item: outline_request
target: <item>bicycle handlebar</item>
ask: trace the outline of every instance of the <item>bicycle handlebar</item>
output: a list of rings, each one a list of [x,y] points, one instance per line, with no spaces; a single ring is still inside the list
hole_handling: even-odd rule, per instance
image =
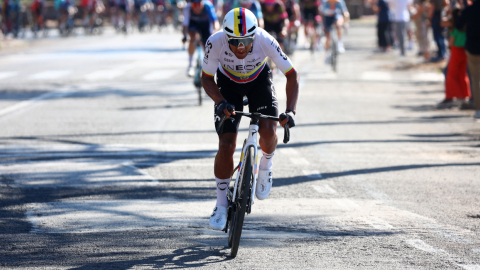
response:
[[[260,113],[253,113],[239,112],[235,112],[237,115],[244,116],[248,117],[252,119],[267,119],[276,121],[280,122],[286,118],[282,119],[278,117],[268,116],[270,115],[264,115]],[[290,138],[290,136],[289,127],[287,123],[284,128],[284,137],[283,141],[285,144],[289,142]],[[221,132],[223,128],[224,123],[226,119],[226,115],[223,115],[220,120],[219,126],[218,127],[217,132]]]

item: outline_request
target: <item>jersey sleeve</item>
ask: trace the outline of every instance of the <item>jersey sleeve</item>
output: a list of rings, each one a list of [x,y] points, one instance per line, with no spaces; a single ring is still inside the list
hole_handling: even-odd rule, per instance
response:
[[[205,9],[206,8],[208,12],[207,11],[210,21],[213,22],[218,21],[218,19],[216,15],[215,9],[213,5],[210,1],[204,1],[205,5]]]
[[[217,32],[217,33],[209,37],[205,45],[205,52],[203,61],[202,66],[202,73],[207,76],[213,77],[217,70],[220,62],[219,56],[220,50],[221,52],[222,43],[218,35],[223,35],[223,32]]]
[[[293,64],[286,54],[282,51],[280,46],[276,39],[275,39],[269,34],[265,31],[263,31],[262,35],[258,36],[262,39],[261,43],[264,52],[267,56],[271,58],[271,59],[280,70],[286,75],[290,73],[294,70]]]
[[[183,22],[183,26],[188,26],[190,21],[190,11],[191,5],[192,4],[188,3],[183,10],[183,15],[184,17]]]

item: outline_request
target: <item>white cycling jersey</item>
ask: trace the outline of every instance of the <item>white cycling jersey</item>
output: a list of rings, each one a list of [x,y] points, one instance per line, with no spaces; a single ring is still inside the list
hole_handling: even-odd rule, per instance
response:
[[[255,80],[266,65],[266,56],[270,57],[277,67],[286,75],[293,71],[294,69],[291,61],[281,49],[277,41],[263,29],[257,28],[254,39],[252,49],[244,59],[238,59],[229,47],[227,36],[222,30],[210,36],[205,46],[205,54],[202,65],[204,74],[211,77],[217,72],[217,69],[232,80],[238,83],[247,83]]]

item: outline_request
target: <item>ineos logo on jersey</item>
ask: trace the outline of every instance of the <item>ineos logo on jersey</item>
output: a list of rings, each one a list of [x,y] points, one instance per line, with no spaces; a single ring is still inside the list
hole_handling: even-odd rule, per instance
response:
[[[252,63],[256,62],[260,60],[260,57],[256,59],[254,58],[251,60],[246,62],[248,63]]]
[[[273,46],[276,50],[284,60],[285,60],[289,59],[287,57],[282,51],[279,45],[274,41],[271,42],[272,48]]]
[[[224,58],[224,61],[232,63],[235,61],[227,58]]]
[[[262,62],[258,62],[257,64],[253,65],[237,65],[233,66],[229,65],[225,65],[225,69],[226,68],[230,70],[241,71],[250,71],[254,70],[254,69],[262,64]]]

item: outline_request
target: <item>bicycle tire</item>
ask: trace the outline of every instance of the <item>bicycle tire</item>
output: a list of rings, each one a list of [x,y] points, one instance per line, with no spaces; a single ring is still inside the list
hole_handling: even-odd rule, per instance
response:
[[[239,190],[238,194],[241,195],[236,198],[236,202],[237,206],[232,220],[231,235],[232,233],[231,255],[232,259],[236,257],[238,250],[246,211],[249,200],[252,193],[251,190],[252,186],[254,162],[255,162],[254,155],[254,147],[250,146],[247,150],[246,155],[246,159],[244,165],[245,166],[243,176],[242,183],[242,187],[237,187]]]
[[[198,95],[199,106],[202,106],[202,87],[197,87]]]
[[[337,43],[333,38],[332,40],[332,50],[331,61],[332,69],[335,73],[337,70],[337,60],[338,52]]]

